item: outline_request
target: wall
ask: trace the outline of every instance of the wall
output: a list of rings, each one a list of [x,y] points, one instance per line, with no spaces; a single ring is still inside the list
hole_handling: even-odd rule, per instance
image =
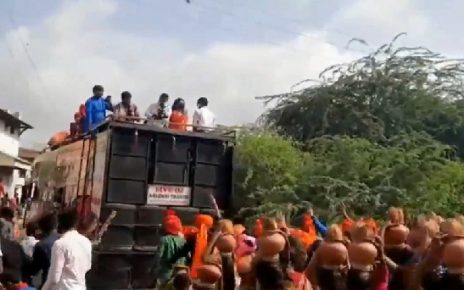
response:
[[[17,128],[13,134],[10,131],[10,127],[6,128],[5,122],[2,120],[0,120],[0,151],[1,151],[7,154],[17,157],[19,152],[19,132]]]
[[[11,128],[6,126],[4,121],[0,119],[0,151],[9,155],[16,157],[18,157],[19,149],[19,131],[16,127],[13,133],[11,133]],[[0,177],[2,177],[5,186],[9,196],[12,197],[14,193],[16,186],[20,186],[24,185],[24,178],[19,177],[20,173],[19,170],[16,170],[4,168],[0,172]]]

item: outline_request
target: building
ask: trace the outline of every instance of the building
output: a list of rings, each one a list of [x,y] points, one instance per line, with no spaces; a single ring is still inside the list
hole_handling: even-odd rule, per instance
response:
[[[19,149],[19,155],[18,153],[19,158],[20,158],[29,162],[32,164],[34,160],[40,153],[40,151],[32,149],[21,147]],[[46,147],[45,145],[42,147]]]
[[[11,197],[14,193],[16,189],[20,189],[24,184],[27,175],[31,169],[31,162],[19,157],[19,151],[20,137],[26,130],[34,128],[32,126],[21,120],[19,113],[13,113],[6,110],[0,109],[0,177],[7,193]]]

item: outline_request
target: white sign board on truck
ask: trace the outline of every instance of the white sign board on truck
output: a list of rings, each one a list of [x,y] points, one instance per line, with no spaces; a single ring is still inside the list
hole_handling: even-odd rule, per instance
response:
[[[183,186],[162,185],[156,184],[152,184],[148,186],[147,204],[150,205],[176,206],[189,206],[191,198],[191,188]]]

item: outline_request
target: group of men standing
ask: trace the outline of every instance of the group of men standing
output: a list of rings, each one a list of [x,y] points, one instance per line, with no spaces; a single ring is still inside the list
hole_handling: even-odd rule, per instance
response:
[[[104,88],[100,85],[93,86],[93,96],[88,99],[85,104],[85,116],[81,122],[81,132],[90,132],[107,119],[107,111],[112,111],[114,119],[133,122],[141,122],[142,119],[137,106],[132,101],[132,96],[130,92],[126,91],[121,93],[121,102],[113,106],[111,100],[111,96],[103,97],[104,93]],[[146,124],[182,130],[187,130],[188,115],[185,106],[185,102],[182,98],[178,98],[174,101],[172,106],[169,105],[169,95],[164,93],[159,96],[158,101],[150,105],[145,112],[144,116]],[[208,131],[215,126],[215,115],[208,109],[208,100],[203,97],[198,99],[197,103],[197,107],[192,117],[192,131],[203,132]]]
[[[86,273],[91,269],[91,261],[92,243],[86,236],[77,231],[79,216],[76,208],[65,209],[58,213],[53,212],[42,215],[39,219],[29,221],[26,227],[26,236],[19,242],[20,238],[12,232],[15,227],[14,213],[10,207],[1,207],[0,215],[0,289],[37,289],[27,285],[33,284],[43,290],[86,290]]]

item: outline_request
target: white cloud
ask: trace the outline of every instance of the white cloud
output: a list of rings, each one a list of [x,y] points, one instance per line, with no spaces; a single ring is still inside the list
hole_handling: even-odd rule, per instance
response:
[[[137,104],[143,110],[163,92],[167,92],[173,97],[185,97],[191,111],[197,97],[202,96],[208,97],[220,123],[233,124],[254,121],[263,109],[262,104],[254,99],[255,96],[288,91],[293,84],[304,78],[314,77],[328,65],[345,61],[353,56],[328,44],[323,34],[314,33],[279,45],[226,43],[212,43],[209,48],[200,53],[190,52],[180,40],[156,38],[128,34],[112,29],[108,21],[121,12],[114,1],[106,0],[98,1],[83,0],[66,3],[57,13],[34,27],[19,27],[6,33],[5,37],[12,54],[6,52],[0,55],[0,86],[7,89],[3,92],[8,98],[4,105],[20,112],[36,129],[26,136],[28,141],[46,141],[54,131],[67,129],[75,110],[90,94],[91,86],[102,83],[114,100],[119,100],[119,93],[124,90],[131,91]],[[22,44],[26,46],[34,64],[29,61]]]
[[[367,41],[381,41],[382,43],[389,40],[395,35],[402,32],[408,32],[408,39],[419,39],[423,37],[427,31],[429,27],[428,19],[421,9],[419,0],[402,0],[398,1],[384,0],[356,0],[345,9],[340,10],[340,11],[327,26],[328,30],[341,30],[345,33],[354,33],[350,36],[357,37],[367,37]]]

